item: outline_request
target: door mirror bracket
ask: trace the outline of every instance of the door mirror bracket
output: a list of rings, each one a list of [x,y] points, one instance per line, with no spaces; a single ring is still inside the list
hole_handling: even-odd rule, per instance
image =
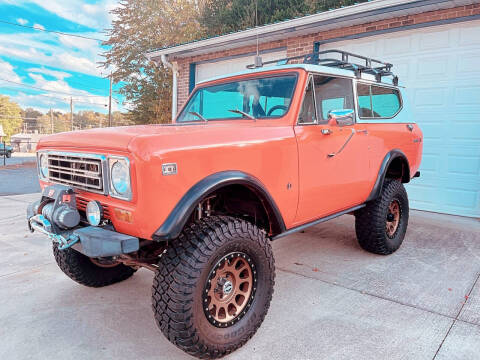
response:
[[[355,121],[354,116],[354,110],[352,109],[343,109],[341,110],[332,110],[328,112],[328,123],[331,125],[335,124],[339,126],[345,126],[354,125]]]

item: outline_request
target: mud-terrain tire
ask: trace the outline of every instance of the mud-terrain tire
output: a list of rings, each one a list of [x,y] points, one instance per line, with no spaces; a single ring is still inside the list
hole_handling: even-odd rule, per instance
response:
[[[264,232],[249,222],[231,217],[223,216],[212,216],[186,226],[180,236],[170,244],[166,253],[161,256],[158,269],[154,278],[152,290],[152,302],[155,319],[158,326],[169,341],[186,352],[198,358],[205,359],[219,358],[229,354],[243,345],[252,337],[262,323],[269,308],[273,292],[275,273],[274,260],[270,244]],[[251,282],[243,290],[251,290],[240,307],[227,316],[237,316],[230,322],[225,324],[221,318],[222,307],[218,305],[218,312],[209,308],[213,301],[211,296],[216,297],[231,296],[224,292],[225,283],[215,282],[225,270],[238,268],[252,276]],[[239,280],[230,290],[234,299],[241,295],[237,292],[244,284]],[[232,279],[229,275],[219,280]],[[231,309],[229,305],[223,309]]]
[[[53,245],[53,251],[55,259],[60,269],[70,278],[80,284],[90,287],[101,287],[113,284],[124,280],[132,276],[136,270],[130,267],[120,264],[115,266],[103,267],[97,265],[92,262],[90,258],[82,254],[71,248],[63,250],[58,249],[58,244],[54,242]]]
[[[359,210],[355,213],[355,224],[356,234],[359,244],[363,249],[372,253],[383,255],[389,255],[396,251],[401,245],[404,239],[408,223],[409,213],[409,205],[406,191],[402,183],[398,180],[386,179],[379,197],[371,202],[367,203],[366,207]]]

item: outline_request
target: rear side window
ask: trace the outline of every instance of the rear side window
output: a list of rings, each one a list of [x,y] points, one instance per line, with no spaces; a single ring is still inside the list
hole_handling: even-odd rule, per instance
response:
[[[394,117],[399,111],[401,107],[401,100],[399,91],[396,89],[374,85],[372,85],[357,83],[358,109],[358,113],[361,118],[373,118],[377,119]]]

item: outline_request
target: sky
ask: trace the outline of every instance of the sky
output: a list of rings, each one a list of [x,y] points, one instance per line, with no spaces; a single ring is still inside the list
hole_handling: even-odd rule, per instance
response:
[[[105,50],[100,41],[68,36],[2,23],[6,22],[100,39],[106,39],[106,31],[110,26],[113,16],[108,12],[117,5],[117,0],[0,0],[0,94],[8,96],[23,108],[31,107],[44,113],[51,109],[64,112],[70,111],[70,97],[73,97],[74,111],[91,110],[107,113],[109,88],[108,71],[97,64],[103,60],[102,54]],[[121,104],[122,98],[114,92],[118,85],[114,85],[113,111],[124,110]]]

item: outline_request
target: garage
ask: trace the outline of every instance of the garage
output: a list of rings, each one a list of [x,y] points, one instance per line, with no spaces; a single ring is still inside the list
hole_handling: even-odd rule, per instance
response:
[[[209,60],[195,64],[195,84],[201,81],[222,75],[237,72],[244,71],[247,65],[252,64],[255,53],[247,54],[239,56],[229,57]],[[259,53],[263,61],[268,61],[287,57],[286,47],[281,49],[275,49],[271,51]]]
[[[392,63],[394,73],[398,75],[402,86],[406,87],[413,116],[412,120],[419,124],[424,134],[424,150],[421,168],[421,177],[407,185],[411,207],[415,209],[471,217],[480,219],[480,4],[473,0],[377,0],[310,15],[172,47],[152,52],[149,56],[160,63],[163,56],[178,66],[179,87],[172,99],[174,112],[181,108],[196,83],[209,78],[244,70],[246,65],[252,63],[257,47],[264,61],[309,54],[315,51],[338,49],[349,51]]]
[[[421,168],[421,177],[407,186],[412,208],[473,217],[480,217],[480,29],[480,21],[475,21],[397,32],[342,41],[319,42],[319,49],[324,50],[336,48],[380,59],[394,64],[393,70],[399,77],[399,83],[407,88],[414,119],[421,127],[424,133],[424,150]]]

